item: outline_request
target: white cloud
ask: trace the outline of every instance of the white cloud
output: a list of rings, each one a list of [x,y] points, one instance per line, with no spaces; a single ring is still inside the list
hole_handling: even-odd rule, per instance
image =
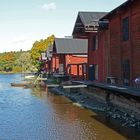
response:
[[[56,4],[54,2],[50,2],[52,3],[45,4],[41,7],[43,8],[41,9],[49,11],[51,10],[55,10],[56,8]]]
[[[14,38],[12,42],[13,43],[17,44],[18,43],[24,43],[28,41],[28,39],[24,38],[20,37],[22,38]]]
[[[30,41],[31,39],[32,41],[33,36],[32,38],[33,34],[31,33],[21,33],[21,32],[17,34],[13,34],[13,38],[12,36],[9,40],[11,40],[10,43],[15,44],[22,43],[26,43]]]

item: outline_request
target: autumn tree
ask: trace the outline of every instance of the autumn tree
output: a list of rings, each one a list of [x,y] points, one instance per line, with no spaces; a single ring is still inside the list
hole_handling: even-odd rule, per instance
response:
[[[40,67],[41,63],[39,60],[41,58],[41,54],[42,52],[46,52],[47,48],[52,44],[53,44],[55,36],[54,38],[54,35],[49,36],[47,39],[42,40],[44,39],[39,40],[41,41],[35,41],[31,49],[31,58],[34,65],[38,68]]]
[[[2,53],[0,56],[0,67],[1,71],[8,71],[6,72],[12,71],[12,69],[14,65],[14,63],[13,63],[16,57],[16,53],[14,52],[4,52],[6,53]]]
[[[3,72],[14,72],[14,73],[18,72],[22,72],[31,71],[32,67],[33,67],[31,62],[31,56],[30,51],[19,51],[15,52],[9,52],[1,53],[0,56],[0,71]]]
[[[18,67],[21,67],[21,70],[23,72],[30,71],[32,67],[31,58],[31,54],[28,50],[28,52],[23,52],[21,53],[19,58],[17,60],[16,58],[15,64],[16,68],[15,71],[16,69],[19,70],[20,68]]]

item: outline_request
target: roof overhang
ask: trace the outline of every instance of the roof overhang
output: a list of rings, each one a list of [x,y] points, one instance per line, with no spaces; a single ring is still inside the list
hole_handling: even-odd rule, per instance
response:
[[[124,10],[130,6],[131,6],[131,4],[136,0],[128,0],[116,8],[114,9],[106,15],[105,16],[101,18],[101,20],[104,19],[110,19],[114,14],[118,14],[119,13],[123,10]]]

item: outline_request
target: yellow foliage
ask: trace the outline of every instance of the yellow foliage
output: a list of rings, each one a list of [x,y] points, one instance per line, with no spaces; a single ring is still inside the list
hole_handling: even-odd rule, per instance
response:
[[[36,64],[36,61],[41,57],[41,53],[44,52],[46,52],[47,48],[52,44],[53,44],[55,36],[53,35],[50,36],[46,39],[43,40],[42,38],[40,41],[35,41],[31,49],[31,58],[32,58],[34,63]]]
[[[14,66],[16,67],[13,67],[13,72],[22,72],[22,67],[18,66]]]

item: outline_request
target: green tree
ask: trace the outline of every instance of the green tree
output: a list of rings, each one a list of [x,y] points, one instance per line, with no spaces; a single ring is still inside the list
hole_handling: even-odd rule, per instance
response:
[[[19,51],[17,52],[11,52],[1,53],[0,56],[0,71],[3,72],[17,72],[30,71],[30,68],[33,67],[31,62],[31,53],[28,51]]]

